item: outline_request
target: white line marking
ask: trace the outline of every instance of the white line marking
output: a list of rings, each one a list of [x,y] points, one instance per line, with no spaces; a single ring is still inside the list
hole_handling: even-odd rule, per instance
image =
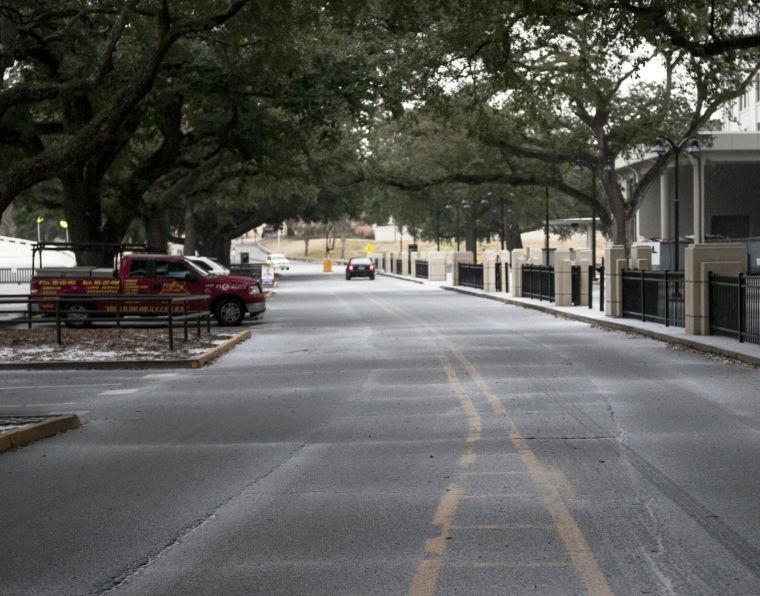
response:
[[[123,384],[121,383],[102,383],[98,384],[83,384],[61,385],[51,385],[29,386],[14,386],[0,387],[0,391],[10,391],[23,389],[23,390],[46,389],[59,389],[77,387],[95,387],[118,386]]]
[[[139,388],[135,388],[131,389],[120,389],[108,390],[100,394],[101,396],[122,395],[127,395],[135,393],[139,391]]]
[[[154,373],[150,374],[146,374],[141,378],[145,379],[168,378],[177,376],[177,373]]]

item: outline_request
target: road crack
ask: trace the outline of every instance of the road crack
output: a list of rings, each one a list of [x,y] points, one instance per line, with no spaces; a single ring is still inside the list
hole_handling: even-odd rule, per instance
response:
[[[134,561],[115,576],[91,590],[89,594],[105,594],[117,589],[126,584],[130,579],[144,571],[169,552],[214,519],[222,509],[278,470],[304,449],[308,443],[303,442],[292,450],[281,460],[264,473],[245,485],[238,491],[227,498],[211,510],[174,534],[168,541],[151,550],[143,557]]]

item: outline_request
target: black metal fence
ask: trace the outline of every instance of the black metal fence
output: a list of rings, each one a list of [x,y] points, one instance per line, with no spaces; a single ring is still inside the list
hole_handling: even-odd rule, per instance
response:
[[[731,337],[743,342],[760,344],[760,275],[739,275],[735,277],[717,275],[710,273],[709,278],[709,325],[711,334]]]
[[[469,287],[480,289],[484,289],[484,281],[483,264],[478,264],[458,263],[458,273],[459,285]]]
[[[0,283],[15,283],[19,284],[24,283],[30,283],[33,272],[33,268],[19,268],[15,269],[5,268],[0,268]]]
[[[527,264],[522,266],[522,292],[524,297],[532,298],[542,300],[554,301],[555,291],[555,280],[554,267],[550,266],[536,265],[529,265]]]
[[[573,305],[576,306],[580,305],[581,301],[581,268],[579,265],[571,266],[571,300]]]
[[[418,259],[416,262],[416,269],[415,274],[417,278],[427,279],[429,275],[429,264],[427,260],[422,260]]]
[[[495,288],[498,292],[502,291],[502,264],[498,259],[495,264],[495,284],[496,288]]]
[[[395,260],[395,273],[400,275],[403,271],[403,261],[400,257]]]
[[[603,312],[605,308],[605,267],[604,263],[597,269],[599,276],[599,310]],[[589,301],[589,307],[591,307],[591,301]]]
[[[174,327],[182,326],[184,339],[187,340],[190,326],[194,326],[200,338],[202,325],[210,334],[210,315],[209,304],[210,298],[208,294],[170,296],[121,294],[95,295],[91,294],[56,296],[18,294],[0,296],[3,314],[12,316],[1,323],[13,325],[24,323],[31,329],[33,325],[54,325],[56,330],[56,342],[62,344],[61,326],[86,327],[93,323],[115,323],[117,328],[126,323],[139,323],[164,324],[168,329],[169,350],[174,350]]]
[[[659,323],[669,326],[684,327],[684,278],[682,272],[655,271],[623,270],[622,275],[622,311],[624,317]]]

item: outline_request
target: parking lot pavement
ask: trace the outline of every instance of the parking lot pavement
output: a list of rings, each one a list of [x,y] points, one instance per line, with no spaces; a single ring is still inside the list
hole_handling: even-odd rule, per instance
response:
[[[131,594],[370,593],[760,593],[760,520],[757,490],[760,417],[758,370],[705,359],[648,339],[603,331],[548,315],[387,278],[345,281],[340,270],[330,276],[313,265],[299,264],[284,278],[253,338],[202,371],[133,372],[1,373],[0,414],[78,413],[83,427],[0,456],[0,584],[3,594],[115,592]]]

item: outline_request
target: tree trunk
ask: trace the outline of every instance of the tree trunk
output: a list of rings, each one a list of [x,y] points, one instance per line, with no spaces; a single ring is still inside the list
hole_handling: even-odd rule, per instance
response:
[[[195,253],[197,243],[195,225],[195,217],[194,217],[192,201],[190,199],[186,199],[185,203],[184,224],[184,255],[194,255]]]
[[[310,236],[309,238],[308,236],[304,238],[304,257],[308,257],[309,255],[309,246]]]
[[[521,237],[521,230],[511,227],[506,227],[506,247],[509,251],[523,248]]]
[[[80,168],[76,168],[61,179],[64,196],[64,213],[69,226],[70,240],[73,244],[96,244],[108,242],[116,244],[120,242],[121,238],[105,238],[103,234],[103,222],[100,199],[100,185],[87,184]],[[78,265],[90,266],[112,266],[113,251],[104,250],[75,250]]]
[[[159,211],[153,211],[146,214],[143,219],[145,224],[146,236],[148,245],[158,250],[164,251],[168,248],[169,236],[168,225],[164,213]]]
[[[345,229],[343,229],[341,235],[341,259],[345,259],[346,239],[347,235]]]

